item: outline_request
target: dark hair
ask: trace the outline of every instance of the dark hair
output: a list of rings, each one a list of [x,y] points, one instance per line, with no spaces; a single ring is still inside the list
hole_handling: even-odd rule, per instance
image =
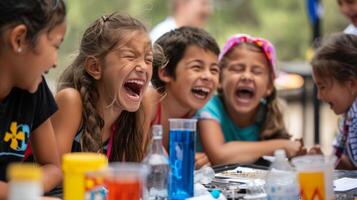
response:
[[[350,34],[345,34],[341,33],[339,34],[335,34],[329,37],[323,41],[322,46],[317,49],[311,63],[314,75],[318,76],[322,78],[332,78],[340,82],[343,82],[357,77],[357,36]]]
[[[356,0],[337,0],[337,2],[340,6],[343,2],[350,4],[354,3]]]
[[[155,51],[154,54],[153,70],[152,81],[153,86],[161,93],[165,91],[165,83],[160,79],[158,74],[159,68],[164,67],[166,73],[171,77],[176,78],[175,73],[177,65],[184,55],[186,49],[190,46],[197,46],[205,50],[210,51],[217,55],[218,55],[220,51],[215,39],[202,29],[198,28],[190,27],[182,27],[166,33],[162,36],[155,42],[155,47],[156,45],[160,46],[167,61],[165,66],[163,65],[161,53],[157,54],[155,52],[161,52],[159,51]]]
[[[64,22],[66,13],[66,8],[63,0],[0,0],[0,34],[2,34],[6,28],[16,26],[20,24],[24,24],[27,28],[27,38],[33,46],[35,44],[37,37],[40,32],[45,29],[52,30],[55,26]]]
[[[64,71],[59,80],[58,90],[69,87],[74,88],[80,92],[83,104],[83,120],[82,118],[83,131],[81,137],[81,145],[82,151],[93,152],[103,151],[103,147],[101,133],[104,125],[104,121],[100,116],[96,108],[99,97],[99,93],[96,84],[96,80],[86,72],[84,65],[87,57],[94,57],[103,62],[105,56],[117,46],[126,43],[130,38],[130,32],[139,31],[143,31],[147,32],[146,27],[138,20],[129,16],[121,15],[115,13],[109,16],[104,16],[96,20],[84,33],[80,46],[79,53],[71,65]],[[110,161],[133,161],[137,162],[141,161],[144,155],[142,121],[142,105],[137,112],[123,111],[115,122],[116,132],[114,135],[113,144]]]

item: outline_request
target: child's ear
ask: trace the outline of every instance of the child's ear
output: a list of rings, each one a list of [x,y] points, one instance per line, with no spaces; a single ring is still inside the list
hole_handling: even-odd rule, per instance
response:
[[[266,95],[267,97],[271,95],[273,91],[274,85],[274,83],[269,83],[266,93]]]
[[[92,56],[86,58],[84,65],[86,72],[96,80],[99,80],[101,77],[102,69],[99,61],[96,57]]]
[[[21,24],[21,25],[16,26],[10,30],[8,37],[9,39],[9,43],[12,50],[17,53],[21,53],[25,47],[26,45],[26,43],[27,29],[25,25]]]
[[[160,79],[161,80],[166,83],[167,83],[171,82],[172,78],[173,77],[169,76],[165,70],[165,68],[161,68],[158,70],[158,74]]]
[[[357,78],[352,78],[352,79],[347,81],[347,86],[350,91],[351,91],[352,95],[356,95],[357,93]]]

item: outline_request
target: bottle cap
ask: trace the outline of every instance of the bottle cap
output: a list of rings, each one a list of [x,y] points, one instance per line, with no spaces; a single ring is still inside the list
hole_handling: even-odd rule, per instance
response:
[[[275,149],[274,156],[277,158],[286,158],[286,155],[285,150],[281,149],[277,149],[276,151]]]
[[[156,139],[162,139],[162,135],[163,129],[162,125],[153,125],[152,128],[153,138]]]
[[[105,155],[94,153],[76,152],[78,153],[68,153],[63,156],[63,160],[62,165],[63,171],[68,171],[80,173],[85,172],[96,170],[107,166],[108,162],[108,161]]]
[[[11,180],[40,180],[42,177],[42,173],[41,169],[38,165],[27,163],[22,164],[20,163],[13,163],[15,164],[11,164],[7,169],[7,177]]]
[[[211,192],[211,194],[214,199],[218,199],[220,195],[221,191],[220,193],[220,190],[216,189],[213,189]]]

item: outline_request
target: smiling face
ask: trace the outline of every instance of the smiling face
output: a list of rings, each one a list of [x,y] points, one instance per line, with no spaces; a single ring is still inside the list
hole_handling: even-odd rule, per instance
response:
[[[120,44],[112,51],[107,54],[104,60],[104,65],[102,75],[99,84],[99,91],[105,91],[104,95],[108,104],[114,103],[114,106],[117,106],[122,109],[131,112],[138,110],[141,102],[144,90],[146,89],[152,75],[152,62],[153,58],[151,46],[151,42],[147,33],[143,31],[135,31],[126,44]]]
[[[224,58],[226,63],[222,72],[221,85],[223,92],[225,104],[227,106],[227,110],[244,115],[250,115],[255,113],[257,109],[261,99],[269,95],[272,91],[272,86],[268,61],[263,53],[255,50],[247,49],[251,47],[238,46],[233,48]]]
[[[337,114],[342,114],[348,111],[349,108],[352,104],[356,97],[357,90],[355,85],[357,81],[355,80],[351,80],[344,82],[340,82],[335,79],[322,78],[316,75],[313,76],[313,77],[318,89],[318,91],[317,95],[318,99],[323,101],[329,104],[331,109]]]
[[[18,54],[19,54],[18,58],[15,62],[17,63],[13,69],[14,73],[15,86],[28,91],[32,93],[36,91],[38,87],[42,80],[42,75],[46,73],[57,64],[58,50],[63,40],[64,35],[66,30],[66,23],[61,24],[56,26],[48,32],[48,29],[43,30],[39,35],[36,42],[34,48],[28,41],[26,44]]]
[[[357,0],[338,0],[338,4],[341,12],[349,19],[354,26],[357,26]]]
[[[166,89],[167,93],[172,94],[181,104],[184,107],[196,110],[204,106],[206,102],[210,99],[216,89],[218,84],[219,74],[219,68],[217,62],[218,58],[216,54],[210,51],[204,49],[194,45],[187,48],[182,59],[178,62],[175,73],[175,77],[168,77],[164,78],[166,83]]]

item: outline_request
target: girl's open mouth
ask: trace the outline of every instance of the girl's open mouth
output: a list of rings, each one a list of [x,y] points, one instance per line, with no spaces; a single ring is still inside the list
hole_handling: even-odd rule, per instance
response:
[[[245,103],[247,103],[253,99],[255,95],[255,90],[253,88],[247,87],[241,87],[237,89],[235,93],[236,97],[237,97],[238,101]]]
[[[135,99],[139,99],[142,92],[142,90],[144,86],[145,82],[144,80],[132,79],[133,80],[129,80],[124,83],[124,87],[126,91],[127,91],[129,96]]]

